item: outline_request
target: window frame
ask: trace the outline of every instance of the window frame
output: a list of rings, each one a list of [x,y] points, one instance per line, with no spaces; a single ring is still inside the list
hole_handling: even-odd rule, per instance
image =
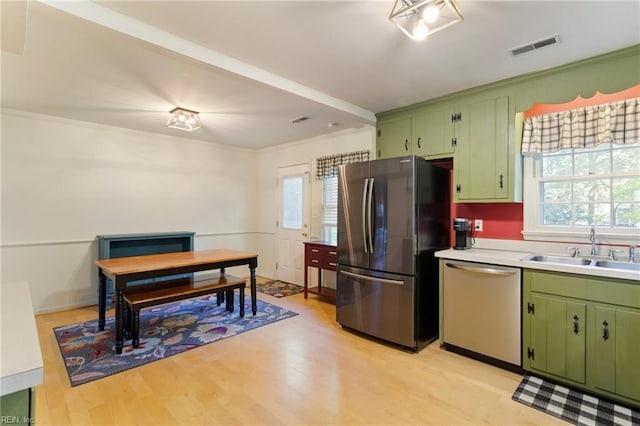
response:
[[[327,177],[322,180],[322,202],[321,223],[322,235],[321,240],[329,242],[337,242],[337,215],[338,193],[337,176],[332,177]],[[333,181],[334,194],[332,197],[335,201],[335,205],[328,200],[328,181]],[[335,222],[331,223],[327,222],[327,213],[328,205],[335,213]]]
[[[542,155],[525,156],[523,163],[523,229],[522,233],[525,240],[560,242],[575,242],[589,237],[590,225],[570,226],[545,226],[540,224],[540,216],[541,212],[540,205],[540,195],[542,168]],[[630,229],[603,227],[595,225],[597,243],[636,244],[640,241],[640,230],[636,228],[630,228],[639,232],[635,234],[629,233]],[[614,177],[619,174],[607,174]],[[625,174],[618,175],[625,176]]]

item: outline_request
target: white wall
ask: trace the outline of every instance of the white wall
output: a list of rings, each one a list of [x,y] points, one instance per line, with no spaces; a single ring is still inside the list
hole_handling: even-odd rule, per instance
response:
[[[259,261],[262,274],[275,278],[276,246],[275,224],[278,210],[278,197],[277,184],[278,168],[292,165],[309,164],[312,176],[310,177],[311,213],[310,238],[317,238],[321,237],[322,186],[320,181],[316,179],[316,159],[323,156],[361,150],[370,150],[372,160],[375,156],[375,127],[366,126],[359,129],[348,129],[334,133],[278,146],[262,150],[259,157],[258,168],[259,181],[258,186],[258,222],[260,249],[261,257]]]
[[[29,281],[36,313],[95,304],[97,299],[97,269],[94,264],[98,256],[96,236],[103,234],[181,231],[196,231],[195,249],[226,247],[257,252],[259,257],[258,275],[275,277],[275,222],[277,214],[277,167],[309,162],[314,175],[316,158],[326,155],[375,148],[374,127],[352,129],[259,151],[236,148],[175,137],[170,137],[4,109],[1,115],[1,181],[0,282]],[[312,213],[311,236],[319,236],[322,191],[319,181],[311,177]],[[231,273],[246,274],[245,268]]]
[[[97,257],[96,235],[147,232],[196,231],[195,248],[226,247],[254,251],[259,233],[256,228],[255,209],[258,152],[180,138],[162,136],[99,125],[13,111],[2,111],[1,186],[2,191],[0,247],[2,282],[26,280],[30,282],[35,311],[40,312],[96,303],[97,270],[93,263]]]

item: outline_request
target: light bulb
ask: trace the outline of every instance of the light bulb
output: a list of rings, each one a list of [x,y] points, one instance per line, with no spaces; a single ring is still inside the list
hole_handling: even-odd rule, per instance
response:
[[[425,23],[424,19],[419,19],[413,30],[412,34],[412,38],[413,40],[420,41],[424,40],[427,36],[429,32],[429,30]]]
[[[438,7],[434,5],[430,5],[424,9],[422,16],[425,22],[429,23],[433,23],[434,22],[438,19],[439,15],[439,9]]]

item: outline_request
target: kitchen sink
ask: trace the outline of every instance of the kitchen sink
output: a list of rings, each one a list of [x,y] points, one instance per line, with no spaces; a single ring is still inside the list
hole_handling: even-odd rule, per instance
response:
[[[626,270],[631,271],[636,271],[640,272],[640,263],[623,262],[611,261],[595,261],[594,266],[597,267],[616,269]]]
[[[587,266],[591,264],[591,260],[589,259],[569,257],[558,256],[536,255],[528,255],[520,260],[527,261],[531,261],[547,263],[557,263],[571,265],[578,265]],[[614,263],[619,263],[618,261]]]

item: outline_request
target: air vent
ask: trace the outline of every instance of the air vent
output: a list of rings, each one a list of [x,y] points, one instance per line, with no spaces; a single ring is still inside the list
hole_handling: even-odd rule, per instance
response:
[[[516,56],[551,45],[559,43],[560,39],[558,34],[529,43],[507,50],[514,56]]]
[[[309,118],[310,117],[303,116],[296,118],[289,121],[293,124],[295,124],[308,120]]]

